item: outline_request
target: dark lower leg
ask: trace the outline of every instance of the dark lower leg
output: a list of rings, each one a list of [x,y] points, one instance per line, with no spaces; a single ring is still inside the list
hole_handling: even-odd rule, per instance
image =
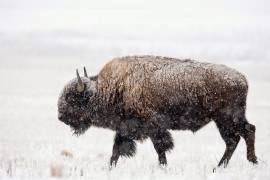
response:
[[[167,165],[167,161],[165,152],[158,154],[159,162],[160,165]]]
[[[118,160],[120,155],[119,153],[113,150],[113,153],[110,160],[110,166],[114,166],[112,165],[116,166]]]
[[[110,166],[115,165],[115,167],[120,156],[124,156],[131,157],[134,155],[135,155],[136,149],[136,145],[134,141],[133,140],[122,136],[118,133],[115,136],[114,142],[112,156],[111,155]]]
[[[241,130],[241,135],[245,140],[247,148],[247,159],[251,162],[255,164],[257,163],[257,158],[255,154],[255,133],[256,129],[255,126],[246,122],[243,126]]]
[[[225,141],[226,143],[226,149],[223,156],[220,161],[218,165],[219,166],[221,166],[223,164],[225,168],[227,166],[230,159],[231,159],[232,155],[234,152],[237,146],[240,139],[240,137],[238,136],[236,136],[232,139],[234,140],[229,140]],[[231,142],[232,141],[234,142]]]
[[[226,148],[224,153],[219,163],[218,162],[218,166],[224,165],[225,168],[228,164],[240,140],[240,136],[238,135],[237,134],[237,127],[231,117],[223,117],[223,118],[218,119],[220,120],[215,121],[220,133],[220,134],[226,145]],[[221,119],[223,120],[221,121],[220,119]]]
[[[173,141],[171,136],[169,132],[167,131],[158,131],[150,137],[156,151],[158,155],[159,160],[159,164],[162,165],[166,165],[167,163],[166,155],[165,152],[173,148]]]

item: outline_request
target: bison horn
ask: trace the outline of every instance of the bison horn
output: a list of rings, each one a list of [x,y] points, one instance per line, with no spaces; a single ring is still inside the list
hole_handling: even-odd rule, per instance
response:
[[[84,69],[84,76],[88,78],[88,76],[85,66]]]
[[[81,92],[84,90],[84,85],[79,74],[78,69],[76,69],[76,73],[78,82],[77,89],[80,93]]]

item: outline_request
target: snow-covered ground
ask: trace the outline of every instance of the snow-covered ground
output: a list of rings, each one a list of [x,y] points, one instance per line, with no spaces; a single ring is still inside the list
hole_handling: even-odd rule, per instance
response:
[[[255,167],[246,160],[245,143],[241,141],[227,169],[220,168],[213,174],[212,169],[216,166],[223,153],[225,146],[213,122],[195,134],[185,131],[173,132],[175,147],[173,151],[168,154],[168,167],[162,169],[158,165],[157,156],[153,147],[149,140],[138,144],[138,150],[136,156],[131,159],[121,159],[115,169],[109,171],[108,164],[111,152],[114,133],[103,129],[91,128],[83,135],[79,137],[73,136],[67,126],[57,120],[57,110],[56,103],[58,94],[65,82],[74,76],[74,69],[34,68],[24,68],[8,66],[0,69],[0,80],[1,84],[0,93],[1,106],[0,111],[0,179],[10,178],[25,179],[45,179],[51,177],[51,169],[57,169],[62,172],[62,176],[75,178],[84,177],[90,179],[168,179],[172,178],[179,179],[238,179],[242,178],[249,179],[270,179],[270,131],[270,112],[270,78],[269,65],[231,64],[236,68],[245,73],[249,80],[250,87],[248,101],[247,118],[257,127],[256,142],[256,148],[260,163]],[[96,67],[90,61],[85,63],[90,72],[94,72]],[[60,155],[63,150],[73,153],[73,159]],[[102,65],[97,62],[97,67]]]
[[[162,1],[157,1],[158,9],[151,9],[153,1],[149,3],[139,0],[130,4],[123,0],[118,0],[116,5],[104,1],[99,1],[94,4],[82,2],[75,4],[49,0],[40,2],[29,0],[25,3],[17,3],[13,0],[0,0],[0,127],[0,179],[50,179],[55,172],[62,177],[73,179],[214,179],[230,180],[250,179],[270,179],[270,67],[270,25],[268,21],[270,16],[267,1],[261,0],[255,3],[246,1],[218,1],[207,0],[202,4],[192,1],[187,4],[170,4],[171,10],[164,10]],[[227,169],[220,168],[213,172],[225,149],[225,145],[213,122],[194,134],[188,131],[172,131],[175,147],[167,156],[169,165],[165,168],[159,167],[156,153],[149,139],[142,143],[137,143],[137,155],[131,159],[120,159],[117,168],[109,170],[108,165],[111,154],[114,132],[103,129],[91,128],[83,135],[79,137],[73,136],[68,127],[57,120],[57,100],[59,92],[66,82],[75,76],[75,69],[86,66],[89,73],[96,74],[112,57],[135,54],[148,54],[197,59],[203,61],[226,64],[246,74],[250,87],[248,97],[247,116],[250,122],[257,126],[256,139],[256,150],[259,160],[259,164],[254,166],[246,160],[246,148],[243,140],[241,140]],[[73,157],[60,155],[64,151],[71,152]],[[92,10],[87,8],[93,6]]]

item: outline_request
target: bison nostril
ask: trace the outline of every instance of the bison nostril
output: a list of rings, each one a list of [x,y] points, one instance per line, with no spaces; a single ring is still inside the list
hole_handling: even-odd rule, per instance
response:
[[[63,115],[62,114],[58,114],[58,119],[61,120],[63,119]]]

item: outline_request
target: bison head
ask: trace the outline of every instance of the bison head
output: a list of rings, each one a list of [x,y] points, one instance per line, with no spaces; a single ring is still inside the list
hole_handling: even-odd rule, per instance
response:
[[[88,78],[86,70],[84,67],[84,77],[80,77],[77,69],[76,72],[77,77],[71,80],[63,89],[59,97],[58,102],[58,119],[71,127],[74,132],[74,134],[79,135],[85,132],[91,125],[91,115],[92,117],[91,109],[91,105],[95,98],[96,92],[97,91],[96,86],[96,81],[92,78]]]

